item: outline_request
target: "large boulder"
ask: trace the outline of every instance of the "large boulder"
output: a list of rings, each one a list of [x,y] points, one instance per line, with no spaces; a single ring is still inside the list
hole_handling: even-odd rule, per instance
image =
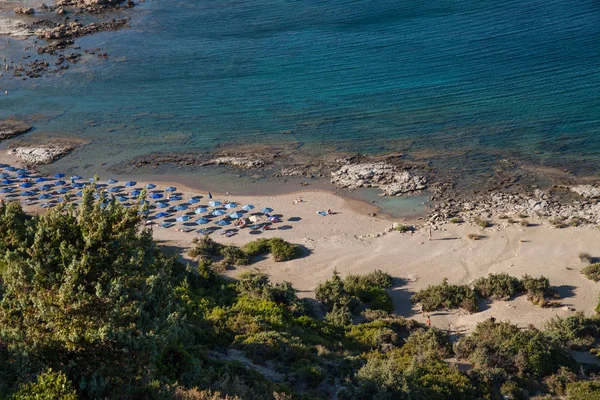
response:
[[[383,162],[376,163],[366,163],[345,165],[336,171],[332,172],[331,182],[336,185],[343,188],[378,187],[387,195],[393,196],[420,191],[427,188],[427,179],[421,176],[415,175],[408,171],[399,169],[393,165]]]
[[[51,146],[39,147],[17,147],[8,151],[18,157],[25,164],[30,166],[46,164],[49,164],[72,151],[74,147],[66,145],[49,145]]]

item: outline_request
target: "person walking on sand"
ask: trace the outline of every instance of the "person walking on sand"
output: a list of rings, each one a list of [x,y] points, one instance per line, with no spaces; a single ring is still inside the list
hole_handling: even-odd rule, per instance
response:
[[[425,316],[424,312],[424,308],[422,304],[420,307],[420,311],[422,316]]]
[[[428,327],[431,327],[431,319],[428,315],[426,322]]]
[[[432,239],[432,225],[429,225],[428,234],[428,240],[431,241]]]

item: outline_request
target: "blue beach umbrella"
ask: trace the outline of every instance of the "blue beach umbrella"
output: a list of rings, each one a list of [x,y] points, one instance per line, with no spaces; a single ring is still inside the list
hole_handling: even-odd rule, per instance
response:
[[[183,222],[187,221],[191,218],[190,217],[186,215],[183,215],[178,217],[177,216],[176,221]]]
[[[118,182],[118,180],[113,179],[109,179],[107,182],[107,183],[112,185],[113,184],[119,183]]]
[[[132,187],[136,185],[138,183],[134,181],[129,181],[125,183],[125,186],[128,187]]]
[[[83,177],[79,175],[73,175],[75,176],[71,176],[70,179],[73,180],[78,180],[83,179]]]
[[[225,208],[230,209],[234,208],[238,206],[238,204],[234,202],[230,202],[230,203],[225,204]]]
[[[0,193],[10,193],[15,189],[8,187],[6,188],[4,188],[0,190]]]
[[[7,164],[0,164],[0,168],[4,168],[10,166]]]
[[[220,220],[214,223],[217,225],[220,226],[226,226],[231,224],[232,223],[228,220]]]
[[[90,183],[95,183],[96,182],[94,178],[89,178],[88,181]]]
[[[121,189],[117,187],[113,187],[108,190],[111,193],[115,193],[120,191]]]
[[[226,214],[227,213],[223,210],[216,210],[212,212],[212,215],[217,216],[221,216]]]
[[[13,182],[12,180],[8,179],[3,179],[1,183],[6,185],[8,184],[12,184]]]
[[[163,194],[159,193],[153,193],[150,197],[153,199],[158,199],[163,197]]]
[[[80,197],[82,196],[82,191],[78,191],[77,193],[76,191],[76,195]]]
[[[45,184],[40,187],[40,190],[45,191],[49,190],[55,186],[51,184]]]
[[[156,214],[156,218],[163,218],[169,216],[169,213],[165,212],[160,212]]]
[[[132,190],[130,194],[131,197],[138,197],[141,193],[141,191],[137,189],[136,190]]]
[[[242,209],[246,211],[250,211],[256,207],[250,204],[247,204],[243,206],[242,205]]]
[[[195,222],[196,224],[201,225],[209,223],[209,220],[206,218],[198,218],[200,219],[196,219]]]
[[[175,187],[169,186],[171,187],[168,187],[164,190],[167,192],[175,192],[177,189]]]
[[[199,207],[194,210],[195,215],[196,214],[199,214],[204,213],[208,211],[207,208],[203,207]]]
[[[44,177],[39,177],[35,179],[35,182],[38,183],[45,182],[47,179]]]
[[[31,191],[24,191],[26,192],[22,192],[21,195],[23,197],[31,196],[35,195],[35,192]]]
[[[146,187],[146,189],[150,189],[148,190],[156,188],[156,185],[149,183],[151,184],[147,184]]]
[[[77,188],[81,188],[85,187],[85,184],[83,183],[81,183],[77,182],[79,183],[74,183],[73,182],[72,187]]]
[[[20,185],[19,186],[23,188],[29,188],[33,186],[33,183],[29,182],[25,182]]]
[[[55,182],[55,185],[64,185],[67,183],[63,180],[59,180]]]
[[[182,211],[188,209],[187,205],[181,204],[177,206],[176,205],[175,210],[180,211]]]
[[[179,201],[183,199],[181,198],[183,197],[174,195],[172,196],[171,196],[170,200],[175,201]]]
[[[170,206],[166,203],[162,202],[158,202],[154,204],[159,208],[167,208]]]
[[[58,203],[61,203],[65,201],[63,197],[59,197],[57,200]]]
[[[191,204],[195,204],[200,202],[200,199],[198,198],[190,198],[192,199],[188,200],[188,203]]]
[[[268,207],[266,207],[262,209],[261,212],[261,213],[266,214],[264,213],[269,213],[273,212],[273,209]]]
[[[48,199],[52,197],[50,194],[45,193],[38,196],[39,201],[40,200],[44,200]]]
[[[60,194],[65,194],[69,192],[69,190],[65,188],[61,188],[57,190],[57,193]],[[81,193],[80,191],[79,193]]]
[[[58,173],[54,175],[55,180],[56,179],[59,179],[65,177],[65,174],[63,173]]]
[[[222,203],[220,201],[212,200],[214,201],[210,201],[209,204],[212,207],[216,207],[221,205]]]
[[[28,175],[26,174],[19,174],[17,177],[20,179],[24,179],[28,177]]]
[[[242,218],[243,214],[239,212],[235,212],[229,215],[229,216],[234,219]]]
[[[6,173],[0,173],[0,177],[1,179],[5,179],[10,177],[10,174]]]
[[[12,172],[16,170],[16,168],[12,166],[8,166],[4,168],[4,170]]]
[[[116,199],[120,202],[124,202],[130,199],[127,198],[129,197],[123,196],[117,196]]]

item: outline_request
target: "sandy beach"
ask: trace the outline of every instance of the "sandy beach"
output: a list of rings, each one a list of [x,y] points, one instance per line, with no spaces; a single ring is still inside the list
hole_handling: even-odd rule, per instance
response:
[[[305,257],[280,264],[267,259],[246,267],[242,267],[226,272],[233,277],[249,268],[262,270],[275,281],[290,281],[302,297],[313,297],[316,285],[330,277],[335,269],[342,275],[365,273],[380,269],[392,275],[396,283],[390,291],[398,315],[424,320],[417,307],[411,304],[410,297],[417,291],[448,277],[450,283],[468,284],[490,273],[505,272],[518,277],[527,274],[536,277],[546,275],[562,296],[560,308],[541,308],[533,305],[522,296],[513,300],[487,303],[481,307],[482,311],[474,314],[457,311],[431,313],[432,324],[456,333],[469,331],[479,322],[491,317],[524,326],[532,324],[540,327],[553,316],[566,316],[578,310],[591,315],[598,299],[599,285],[583,276],[580,271],[584,265],[578,258],[579,252],[587,252],[597,258],[600,230],[593,226],[554,228],[548,221],[530,220],[530,226],[524,227],[498,220],[489,229],[467,224],[446,224],[432,231],[432,241],[428,236],[428,229],[419,221],[401,221],[374,214],[377,210],[370,205],[344,198],[325,190],[309,190],[277,196],[239,196],[212,192],[213,200],[255,205],[255,212],[267,206],[281,219],[269,230],[251,231],[247,227],[231,237],[223,237],[218,230],[211,235],[215,240],[229,244],[242,245],[259,237],[279,237],[306,247]],[[192,223],[177,223],[166,229],[157,223],[152,226],[154,236],[161,246],[178,254],[184,262],[194,262],[186,254],[194,238],[201,236],[194,231],[183,232],[184,225],[200,228]],[[152,192],[163,192],[167,186],[175,186],[182,203],[194,197],[199,198],[199,205],[208,205],[208,192],[187,188],[176,183],[152,182],[157,186]],[[401,233],[390,228],[396,223],[414,224],[418,229],[412,233]],[[3,151],[1,162],[19,167],[17,158]],[[25,206],[28,211],[41,212],[39,201]],[[470,232],[482,235],[483,239],[475,241],[465,238]],[[195,218],[192,204],[189,209],[172,215],[188,214]],[[335,214],[322,216],[316,212],[329,209]],[[136,188],[144,187],[148,182],[137,182]],[[132,190],[123,186],[120,195]],[[109,177],[101,177],[102,184]],[[126,182],[122,180],[115,187]]]

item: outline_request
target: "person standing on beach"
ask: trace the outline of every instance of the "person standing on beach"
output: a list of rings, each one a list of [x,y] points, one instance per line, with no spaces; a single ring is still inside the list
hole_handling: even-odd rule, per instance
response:
[[[428,234],[428,240],[431,241],[432,239],[432,225],[429,225]]]
[[[209,199],[212,199],[213,198],[211,193],[209,191],[208,194]]]

